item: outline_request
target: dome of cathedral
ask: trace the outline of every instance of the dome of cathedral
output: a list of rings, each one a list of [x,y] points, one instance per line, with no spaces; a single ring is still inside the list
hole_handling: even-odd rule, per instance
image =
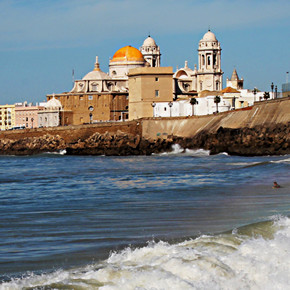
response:
[[[145,62],[143,55],[138,49],[131,46],[126,46],[115,52],[115,53],[111,61],[111,62],[134,61],[140,61]]]
[[[204,34],[202,41],[217,41],[215,34],[213,33],[209,30],[209,31]]]
[[[96,60],[94,70],[86,74],[82,79],[83,80],[103,80],[110,79],[109,75],[105,73],[101,70],[99,65],[98,56],[96,56]]]
[[[48,101],[45,105],[45,108],[50,109],[58,109],[62,107],[61,102],[54,97]]]
[[[155,47],[157,46],[155,41],[150,35],[144,40],[143,45],[144,46],[155,46]]]
[[[82,80],[103,80],[111,78],[109,76],[109,75],[101,71],[96,71],[94,70],[90,72],[83,77]]]

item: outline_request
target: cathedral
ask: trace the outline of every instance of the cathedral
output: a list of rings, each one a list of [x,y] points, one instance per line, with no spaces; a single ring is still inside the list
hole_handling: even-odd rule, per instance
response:
[[[177,70],[174,75],[175,87],[175,94],[177,95],[188,94],[192,93],[193,94],[204,90],[213,91],[218,91],[222,90],[223,72],[221,68],[221,48],[220,43],[217,39],[214,33],[209,30],[209,31],[204,34],[203,38],[199,41],[198,54],[198,69],[195,64],[194,70],[188,67],[188,63],[186,60],[183,68]]]
[[[157,80],[159,71],[164,75],[161,65],[161,55],[160,48],[152,37],[148,36],[144,41],[142,46],[138,49],[131,46],[125,46],[116,51],[109,63],[109,73],[102,72],[97,55],[93,70],[88,73],[80,80],[76,80],[71,91],[62,94],[48,95],[47,98],[49,100],[55,97],[61,102],[63,108],[60,123],[62,125],[74,125],[104,121],[116,121],[129,119],[129,91],[134,86],[134,82],[130,81],[131,87],[129,89],[129,81],[130,71],[137,70],[142,75],[142,67],[147,75],[153,77]],[[190,69],[186,60],[184,68],[178,69],[171,77],[173,86],[169,86],[171,91],[167,93],[168,97],[162,99],[172,100],[173,95],[175,100],[182,96],[187,97],[197,96],[200,91],[221,91],[223,72],[221,69],[221,46],[214,33],[209,30],[199,42],[198,53],[198,68],[195,64],[194,69]],[[157,94],[156,102],[158,102],[158,83],[153,82],[156,84],[155,95]],[[170,70],[166,70],[165,75],[170,76]],[[162,89],[164,92],[164,85]]]

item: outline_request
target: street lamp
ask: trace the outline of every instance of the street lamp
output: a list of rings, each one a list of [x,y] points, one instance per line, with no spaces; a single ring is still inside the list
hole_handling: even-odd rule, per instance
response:
[[[151,105],[153,109],[153,117],[155,117],[155,112],[154,107],[155,109],[156,103],[154,102],[152,103],[151,104]]]
[[[272,98],[274,98],[273,94],[274,86],[273,82],[272,81],[271,88],[272,94]]]
[[[277,84],[275,87],[275,98],[277,98]]]
[[[168,104],[170,108],[170,118],[171,116],[171,108],[173,105],[172,101],[171,103],[170,101]]]

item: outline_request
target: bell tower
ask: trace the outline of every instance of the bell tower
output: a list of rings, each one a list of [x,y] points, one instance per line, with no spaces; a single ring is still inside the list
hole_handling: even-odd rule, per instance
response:
[[[222,77],[223,73],[221,69],[221,49],[219,41],[216,38],[215,34],[208,30],[208,32],[204,34],[203,38],[199,41],[198,56],[198,60],[199,68],[197,72],[197,91],[207,90],[212,91],[217,91],[222,90]]]
[[[149,35],[144,41],[143,45],[140,48],[140,50],[148,64],[148,66],[155,67],[160,67],[161,59],[160,47],[158,46],[157,45],[154,39]]]

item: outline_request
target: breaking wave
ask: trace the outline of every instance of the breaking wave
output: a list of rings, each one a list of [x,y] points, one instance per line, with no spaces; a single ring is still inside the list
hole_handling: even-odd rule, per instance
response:
[[[80,268],[68,270],[59,270],[52,273],[39,275],[31,274],[21,278],[13,279],[0,285],[0,289],[131,289],[242,289],[289,289],[290,263],[290,219],[286,217],[275,217],[270,220],[246,226],[236,229],[231,232],[217,235],[205,235],[178,243],[172,244],[165,242],[149,242],[146,246],[138,248],[129,247],[119,252],[112,253],[107,260]]]
[[[172,151],[170,152],[166,152],[159,154],[162,155],[181,155],[179,154],[190,156],[198,156],[202,157],[211,155],[209,150],[198,149],[194,150],[185,148],[186,149],[182,148],[179,144],[175,144],[173,145],[172,146]]]

